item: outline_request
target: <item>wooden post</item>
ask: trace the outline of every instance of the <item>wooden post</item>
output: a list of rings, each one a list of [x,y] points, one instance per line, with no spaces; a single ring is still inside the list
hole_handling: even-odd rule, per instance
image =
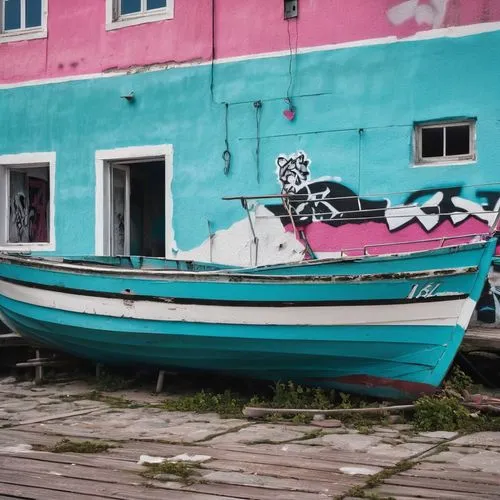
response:
[[[158,376],[155,393],[156,392],[158,395],[161,391],[162,393],[163,388],[165,372],[164,370],[160,370]]]
[[[42,383],[43,379],[43,367],[41,363],[40,363],[35,366],[35,384],[38,385]],[[36,358],[38,361],[41,357],[40,352],[37,348],[36,353]]]

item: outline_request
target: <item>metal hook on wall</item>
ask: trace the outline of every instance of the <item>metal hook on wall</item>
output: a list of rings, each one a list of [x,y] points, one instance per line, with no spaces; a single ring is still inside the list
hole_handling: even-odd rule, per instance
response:
[[[231,165],[231,154],[229,150],[229,141],[228,126],[228,122],[229,104],[225,102],[225,149],[222,154],[222,158],[225,164],[224,169],[224,173],[226,176],[229,174]]]

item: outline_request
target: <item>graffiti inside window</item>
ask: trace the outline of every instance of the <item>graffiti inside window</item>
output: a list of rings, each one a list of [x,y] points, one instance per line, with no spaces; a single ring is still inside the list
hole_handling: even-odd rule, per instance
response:
[[[49,167],[38,167],[34,168],[19,169],[13,168],[9,170],[9,232],[8,243],[35,243],[48,242],[49,228]]]

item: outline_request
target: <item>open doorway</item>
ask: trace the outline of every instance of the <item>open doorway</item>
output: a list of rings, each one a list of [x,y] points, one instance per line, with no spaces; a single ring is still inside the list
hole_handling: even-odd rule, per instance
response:
[[[108,223],[109,255],[138,255],[156,257],[165,257],[165,159],[140,159],[108,161],[109,183],[109,196],[107,201]]]
[[[172,224],[173,204],[171,189],[173,170],[173,145],[164,144],[160,145],[136,146],[105,150],[97,150],[95,157],[96,162],[95,255],[137,255],[172,258],[172,248],[174,244]]]

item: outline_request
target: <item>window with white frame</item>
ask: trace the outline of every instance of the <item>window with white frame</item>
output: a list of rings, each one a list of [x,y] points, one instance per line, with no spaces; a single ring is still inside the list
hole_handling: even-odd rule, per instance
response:
[[[54,234],[54,210],[53,206],[54,194],[55,156],[51,153],[28,154],[0,156],[0,249],[7,250],[50,250],[55,249]]]
[[[439,122],[420,124],[415,125],[414,133],[415,143],[415,165],[447,164],[452,163],[470,162],[476,160],[476,120],[472,119],[467,120]]]
[[[122,27],[173,18],[173,6],[174,0],[107,0],[107,21],[106,25],[107,29],[114,29]]]
[[[12,41],[46,37],[47,35],[47,0],[0,0],[0,42],[5,41]]]

